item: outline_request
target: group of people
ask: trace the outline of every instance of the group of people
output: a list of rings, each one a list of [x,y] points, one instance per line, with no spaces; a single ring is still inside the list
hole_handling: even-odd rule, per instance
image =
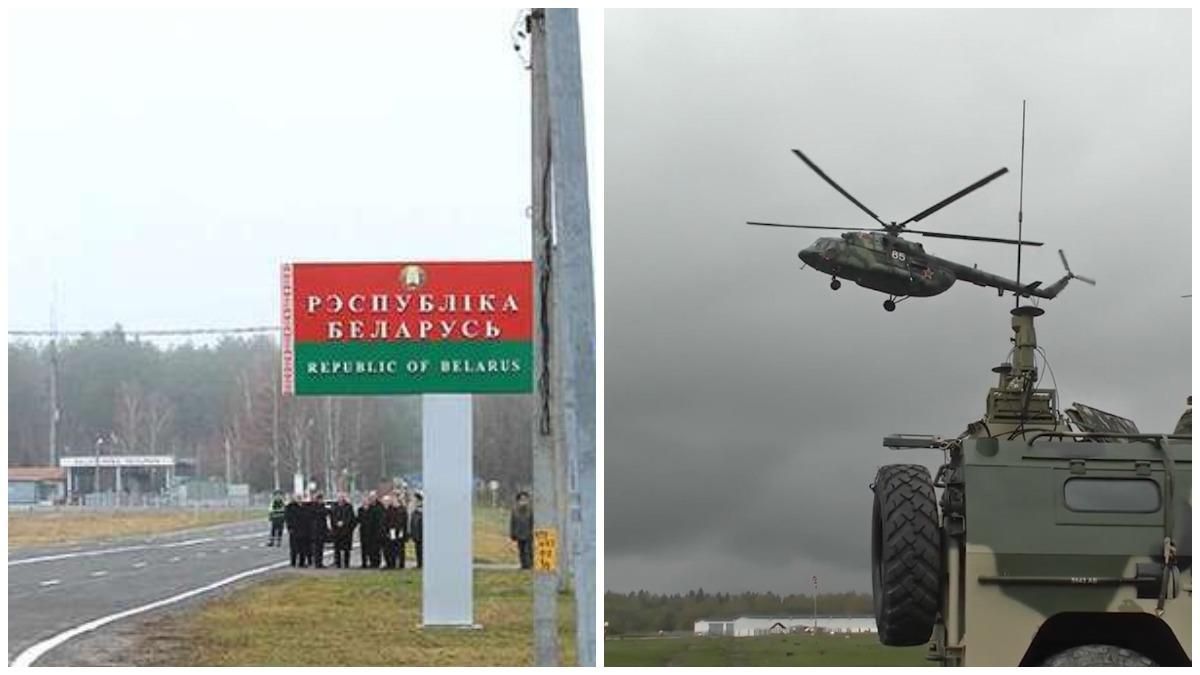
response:
[[[332,541],[335,567],[350,568],[354,530],[359,530],[361,568],[405,569],[406,542],[413,541],[417,568],[423,566],[423,496],[419,491],[410,495],[398,490],[379,495],[373,491],[367,494],[356,511],[345,493],[339,494],[335,503],[327,504],[321,492],[310,495],[293,495],[286,504],[281,493],[275,494],[269,514],[271,528],[268,546],[281,547],[284,529],[288,534],[291,566],[323,568],[326,543]],[[521,569],[531,569],[533,565],[533,513],[529,492],[518,492],[510,517],[509,537],[517,545],[519,562]]]
[[[423,496],[418,492],[407,498],[400,490],[387,493],[380,497],[374,490],[366,495],[357,511],[344,492],[338,495],[336,502],[327,504],[322,493],[310,495],[295,495],[285,504],[281,494],[275,495],[269,515],[271,530],[268,546],[282,546],[283,529],[287,529],[291,566],[323,568],[326,543],[333,542],[334,567],[350,568],[354,530],[359,532],[361,568],[405,568],[405,543],[411,540],[414,546],[417,568],[423,565]]]

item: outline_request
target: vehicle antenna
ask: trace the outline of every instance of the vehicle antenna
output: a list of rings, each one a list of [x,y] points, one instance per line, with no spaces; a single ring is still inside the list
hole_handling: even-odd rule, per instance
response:
[[[1019,183],[1018,235],[1018,242],[1022,241],[1023,219],[1023,187],[1024,165],[1025,139],[1026,100],[1022,101],[1022,123]],[[1016,277],[1017,285],[1019,288],[1021,281],[1021,261],[1022,247],[1019,243],[1017,246],[1017,270]],[[1019,290],[1016,294],[1015,307],[1020,307],[1021,292]]]

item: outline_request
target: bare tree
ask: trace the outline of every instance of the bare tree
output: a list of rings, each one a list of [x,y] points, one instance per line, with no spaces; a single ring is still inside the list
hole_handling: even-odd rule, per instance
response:
[[[150,395],[147,401],[145,419],[147,428],[148,452],[152,455],[157,454],[159,442],[166,434],[173,419],[174,409],[169,399],[160,393],[156,393]]]
[[[114,427],[116,434],[121,440],[120,445],[125,454],[135,451],[139,445],[145,413],[141,389],[136,382],[124,381],[117,388],[117,399],[115,412]]]

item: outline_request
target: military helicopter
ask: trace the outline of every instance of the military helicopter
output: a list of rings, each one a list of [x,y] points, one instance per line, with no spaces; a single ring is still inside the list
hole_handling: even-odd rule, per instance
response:
[[[1008,168],[1002,168],[983,178],[902,222],[886,222],[846,191],[799,150],[793,149],[793,153],[836,190],[877,222],[881,227],[833,227],[750,221],[746,224],[760,226],[843,231],[840,237],[823,237],[798,253],[804,264],[832,277],[830,287],[834,290],[841,288],[841,279],[850,280],[863,287],[888,294],[883,306],[888,313],[894,311],[898,303],[910,297],[930,297],[946,292],[957,280],[996,288],[1001,296],[1007,291],[1026,297],[1055,298],[1072,278],[1095,286],[1095,280],[1072,273],[1063,252],[1058,250],[1067,275],[1044,289],[1041,280],[1025,284],[929,254],[921,244],[904,239],[900,235],[913,234],[930,237],[999,243],[1026,246],[1042,246],[1042,242],[955,234],[909,229],[907,224],[918,222],[1007,173]]]

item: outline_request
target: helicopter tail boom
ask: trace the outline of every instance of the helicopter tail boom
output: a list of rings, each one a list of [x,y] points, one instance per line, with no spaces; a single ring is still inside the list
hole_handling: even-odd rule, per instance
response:
[[[1066,275],[1043,290],[1034,287],[1040,285],[1041,281],[1026,287],[1028,292],[1022,294],[1026,297],[1033,296],[1049,299],[1054,298],[1065,288],[1072,277],[1071,275]]]
[[[1048,286],[1043,286],[1043,282],[1037,281],[1026,284],[1019,284],[1014,280],[939,258],[938,263],[953,271],[957,279],[977,285],[996,288],[1002,293],[1006,291],[1025,297],[1054,298],[1062,292],[1071,280],[1075,279],[1095,286],[1095,280],[1074,274],[1066,262],[1065,255],[1060,252],[1067,274]]]

